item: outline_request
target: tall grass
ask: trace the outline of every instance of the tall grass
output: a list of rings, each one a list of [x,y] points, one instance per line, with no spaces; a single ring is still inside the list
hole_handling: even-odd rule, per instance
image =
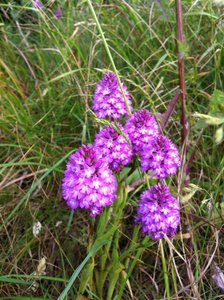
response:
[[[58,20],[53,14],[57,3],[46,1],[44,10],[34,9],[29,1],[8,1],[0,4],[1,13],[0,28],[0,74],[1,78],[0,99],[1,106],[0,117],[0,252],[0,299],[57,299],[66,287],[72,274],[76,274],[74,283],[64,295],[68,299],[76,299],[80,285],[80,277],[74,272],[86,258],[91,260],[92,225],[87,213],[80,210],[70,213],[61,196],[61,181],[67,156],[83,143],[91,143],[99,126],[95,121],[90,111],[93,92],[96,84],[105,72],[113,68],[95,20],[86,1],[64,1],[60,3],[64,16]],[[187,161],[196,147],[197,151],[190,169],[190,186],[180,195],[183,209],[181,230],[172,241],[166,240],[164,246],[171,297],[175,299],[219,299],[223,293],[211,279],[217,265],[222,269],[224,264],[223,257],[223,172],[224,168],[223,145],[216,145],[214,138],[215,129],[211,127],[203,128],[193,115],[196,111],[207,115],[214,90],[223,91],[223,70],[224,48],[222,8],[216,6],[210,1],[196,1],[184,0],[183,4],[186,45],[182,45],[186,60],[187,112],[190,130]],[[175,39],[176,33],[175,6],[173,1],[118,1],[91,1],[98,19],[117,70],[131,92],[135,109],[146,108],[154,112],[164,112],[170,100],[178,90],[178,70]],[[116,283],[117,296],[127,299],[162,299],[165,291],[160,253],[157,243],[143,237],[134,229],[133,216],[138,198],[138,191],[131,191],[125,209],[127,219],[118,231],[121,238],[118,245],[119,261],[126,263],[121,273],[124,279]],[[180,146],[180,104],[164,131]],[[87,299],[99,299],[89,283],[84,291]],[[37,237],[33,235],[33,226],[38,220],[43,226]],[[104,287],[102,299],[106,299],[107,291]],[[40,265],[42,257],[46,257],[46,263]],[[201,143],[196,143],[201,133]],[[132,249],[127,251],[127,245],[132,245]]]

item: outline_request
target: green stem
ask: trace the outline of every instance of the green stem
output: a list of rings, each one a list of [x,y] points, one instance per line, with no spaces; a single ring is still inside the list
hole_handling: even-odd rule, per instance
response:
[[[102,246],[109,243],[109,241],[104,241],[92,247],[88,254],[81,264],[79,265],[70,278],[68,283],[65,288],[62,292],[58,298],[58,300],[62,300],[66,297],[69,292],[69,291],[72,286],[85,265],[91,257],[95,256],[95,255]]]
[[[108,221],[110,217],[110,207],[106,207],[102,213],[99,217],[97,225],[96,238],[96,240],[102,236],[106,230],[108,223]]]
[[[119,245],[118,244],[120,235],[119,228],[121,220],[123,213],[123,209],[126,203],[127,198],[127,194],[126,187],[121,183],[118,190],[118,197],[113,206],[113,215],[109,225],[106,230],[106,224],[104,221],[104,227],[102,227],[103,230],[109,232],[109,229],[113,229],[111,231],[110,237],[107,237],[113,242],[105,246],[102,250],[102,254],[100,260],[99,282],[97,283],[97,287],[100,297],[102,298],[104,284],[106,279],[109,273],[110,279],[110,283],[108,289],[107,295],[107,299],[111,299],[118,279],[119,278],[120,268],[118,250]],[[111,248],[112,248],[112,259],[111,257],[112,264],[106,266]],[[119,183],[119,176],[117,179]]]
[[[128,102],[123,89],[121,80],[120,80],[116,67],[112,56],[106,40],[100,24],[97,17],[94,9],[90,0],[87,0],[89,6],[92,14],[94,18],[99,31],[101,36],[107,53],[112,66],[114,72],[117,78],[118,84],[121,90],[123,98],[124,98],[125,104],[128,111],[129,115],[131,115],[131,110],[129,106]]]
[[[166,261],[164,253],[163,242],[161,238],[159,242],[160,247],[162,262],[164,278],[165,287],[166,291],[166,294],[167,298],[170,298],[170,290],[168,274],[167,268]]]
[[[119,241],[120,233],[118,229],[115,233],[113,242],[112,259],[112,267],[110,273],[109,271],[110,281],[107,294],[107,300],[111,300],[115,289],[116,284],[119,278],[120,273],[122,269],[121,270],[121,265],[119,259],[118,246],[119,248]]]
[[[139,249],[139,244],[137,242],[140,228],[139,226],[135,226],[132,234],[132,238],[131,238],[129,246],[128,246],[126,251],[123,251],[123,252],[120,257],[121,262],[122,261],[126,259],[124,258],[128,258],[126,260],[126,263],[128,259],[129,260],[131,253],[133,253],[135,252],[138,247]],[[129,264],[125,263],[125,267],[129,266],[127,265]]]
[[[176,300],[177,300],[179,299],[178,294],[177,284],[176,279],[176,275],[173,261],[171,261],[171,269],[173,284],[176,295]]]
[[[144,173],[144,175],[147,187],[149,190],[150,186],[149,180],[147,174],[148,173]]]
[[[65,233],[66,231],[66,235],[69,231],[73,220],[74,214],[74,210],[75,209],[71,210],[68,222],[66,229]]]
[[[121,300],[122,299],[123,291],[124,291],[127,280],[129,279],[133,271],[135,266],[137,263],[139,258],[145,250],[147,248],[143,245],[146,244],[149,240],[149,236],[145,236],[142,243],[143,244],[142,246],[137,252],[134,256],[134,259],[131,264],[129,268],[128,267],[128,272],[124,278],[121,283],[121,285],[119,289],[119,293],[116,297],[115,299],[117,300]]]

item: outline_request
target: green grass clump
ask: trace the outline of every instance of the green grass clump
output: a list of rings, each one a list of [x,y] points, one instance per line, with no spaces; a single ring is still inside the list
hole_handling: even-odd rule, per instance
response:
[[[99,126],[95,121],[90,111],[92,98],[96,84],[106,70],[114,70],[87,1],[60,1],[63,18],[57,19],[53,13],[57,6],[56,1],[43,1],[46,7],[42,10],[33,9],[30,0],[0,2],[0,158],[0,299],[58,299],[72,275],[75,282],[65,294],[68,299],[76,299],[80,284],[79,267],[86,258],[97,269],[92,260],[92,252],[88,255],[91,243],[93,226],[86,212],[79,210],[72,212],[66,207],[61,195],[61,181],[67,157],[83,143],[92,143]],[[216,128],[202,126],[194,116],[195,112],[209,114],[211,100],[217,90],[223,92],[224,72],[222,66],[224,62],[223,8],[215,6],[211,1],[196,1],[184,0],[184,20],[186,44],[182,45],[186,60],[186,81],[188,97],[187,111],[190,127],[188,146],[188,160],[196,146],[197,150],[190,171],[190,186],[184,192],[182,199],[182,228],[171,244],[167,240],[165,248],[172,299],[220,299],[223,292],[211,279],[217,265],[224,270],[223,223],[224,214],[223,181],[224,160],[223,155],[223,144],[216,144],[214,136]],[[133,105],[136,110],[143,107],[155,112],[164,112],[170,100],[178,90],[178,70],[175,34],[176,30],[174,1],[92,1],[95,11],[120,77],[124,80],[132,95]],[[121,262],[126,261],[120,276],[124,278],[133,267],[133,271],[125,285],[118,281],[116,288],[117,294],[124,288],[123,299],[162,299],[164,295],[163,269],[157,244],[149,240],[143,241],[143,237],[134,231],[134,220],[132,211],[138,200],[138,194],[132,191],[126,208],[128,217],[119,230],[121,237],[118,247]],[[179,147],[180,145],[180,104],[165,131]],[[89,283],[84,294],[89,299],[97,299],[96,292]],[[40,233],[34,237],[33,226],[38,220],[42,225]],[[103,292],[103,300],[107,297],[106,288]],[[135,245],[132,249],[127,250],[130,244]],[[219,106],[216,113],[223,113]],[[201,138],[197,145],[199,134]]]

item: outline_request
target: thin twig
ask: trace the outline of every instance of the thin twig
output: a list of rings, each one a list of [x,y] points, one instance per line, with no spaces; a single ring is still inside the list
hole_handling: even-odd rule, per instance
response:
[[[98,18],[92,5],[92,4],[91,0],[87,0],[90,10],[96,23],[96,25],[100,33],[104,46],[110,61],[114,72],[117,78],[118,84],[123,96],[128,113],[130,115],[132,114],[131,111],[128,101],[125,95],[122,83],[118,74],[118,72],[112,56],[108,45],[103,31],[99,22]]]
[[[168,272],[167,268],[167,264],[164,252],[163,244],[163,240],[161,239],[160,238],[159,243],[160,248],[162,263],[164,279],[166,294],[167,298],[170,298],[170,286]]]
[[[170,101],[165,112],[162,115],[160,119],[161,119],[160,125],[163,130],[166,126],[170,118],[174,111],[176,105],[178,101],[182,94],[182,93],[179,89],[176,93],[176,94]]]
[[[164,17],[166,21],[169,21],[169,16],[162,3],[161,4],[161,0],[157,0],[157,2],[162,11]]]
[[[216,243],[212,254],[209,258],[209,261],[206,266],[202,271],[199,277],[195,280],[178,291],[178,293],[174,294],[172,297],[182,294],[184,292],[189,290],[189,288],[191,288],[198,284],[202,279],[205,275],[214,258],[214,256],[216,252],[218,247],[219,237],[218,238],[219,231],[217,231],[213,234],[215,235]]]
[[[202,130],[197,141],[195,146],[189,159],[186,166],[186,175],[188,175],[189,174],[191,165],[194,159],[199,146],[201,143],[202,139],[202,135],[204,131],[205,130]]]
[[[188,128],[188,122],[186,114],[187,93],[186,92],[185,71],[185,64],[183,48],[184,44],[183,18],[182,5],[182,1],[180,0],[176,0],[176,15],[177,37],[177,43],[178,59],[179,81],[180,89],[182,94],[181,96],[182,100],[181,111],[181,122],[182,128],[181,133],[182,149],[183,147],[182,157],[182,161],[183,175],[185,175],[185,164],[187,152],[187,148]]]
[[[4,185],[5,180],[3,183],[1,181],[0,183],[0,190],[1,190],[19,181],[22,181],[27,178],[34,176],[38,173],[42,173],[48,170],[46,167],[45,169],[39,170],[35,172],[29,173],[31,174],[24,175],[20,177],[16,178],[15,179],[8,182]]]

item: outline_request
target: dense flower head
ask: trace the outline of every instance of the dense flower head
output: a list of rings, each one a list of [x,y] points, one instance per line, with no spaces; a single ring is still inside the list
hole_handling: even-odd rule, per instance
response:
[[[136,154],[140,154],[146,144],[147,145],[151,140],[152,136],[158,135],[159,133],[159,128],[157,123],[155,119],[150,113],[150,112],[144,109],[141,110],[136,112],[129,118],[128,118],[124,127],[125,132],[128,136],[132,144],[133,148],[133,152]]]
[[[180,223],[180,205],[176,198],[173,197],[170,192],[169,187],[164,184],[157,184],[141,194],[139,203],[138,204],[136,222],[141,224],[142,232],[150,235],[153,240],[157,240],[163,238],[165,234],[170,237],[174,236],[178,227]]]
[[[64,175],[62,186],[62,194],[68,206],[74,209],[78,207],[90,210],[90,215],[93,217],[99,214],[103,208],[112,204],[116,199],[116,191],[117,187],[116,180],[112,172],[108,167],[108,163],[98,157],[95,150],[94,146],[90,144],[79,147],[75,153],[70,156]]]
[[[114,128],[110,126],[106,126],[105,128],[101,130],[96,136],[94,145],[97,153],[98,157],[103,159],[107,161],[111,170],[119,172],[123,166],[127,165],[131,161],[133,153],[132,154],[132,149],[127,140],[123,135],[117,132]],[[123,131],[122,125],[118,124],[119,131]]]
[[[111,117],[118,120],[121,116],[128,115],[128,110],[120,88],[115,74],[111,72],[107,72],[98,84],[96,88],[93,100],[93,109],[96,114],[99,118]],[[126,86],[122,83],[123,90],[130,110],[132,110],[132,106],[129,93]]]
[[[176,173],[180,165],[180,158],[179,153],[177,148],[165,135],[159,135],[152,138],[150,142],[146,145],[141,153],[140,158],[140,162],[142,171],[152,170],[152,174],[158,178],[164,178],[168,176]]]

